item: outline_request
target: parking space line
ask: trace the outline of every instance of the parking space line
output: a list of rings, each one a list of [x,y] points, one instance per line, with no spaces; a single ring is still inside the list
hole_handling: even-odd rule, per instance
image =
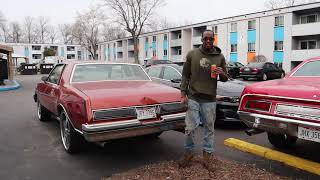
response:
[[[240,150],[244,152],[250,153],[269,159],[280,162],[293,167],[310,172],[315,174],[320,175],[320,163],[318,163],[307,160],[291,155],[274,150],[260,146],[253,144],[252,144],[238,139],[232,138],[230,138],[223,141],[226,146]]]

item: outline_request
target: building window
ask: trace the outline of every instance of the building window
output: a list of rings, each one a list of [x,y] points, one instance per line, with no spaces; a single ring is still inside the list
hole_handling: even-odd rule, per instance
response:
[[[75,54],[67,54],[67,59],[75,59]]]
[[[75,47],[73,46],[67,46],[67,51],[75,51]]]
[[[212,30],[214,33],[214,34],[218,34],[218,26],[214,26],[213,25]]]
[[[179,38],[177,39],[181,39],[182,37],[181,33],[178,33],[177,37]]]
[[[34,59],[41,59],[41,54],[33,54],[32,57]]]
[[[37,50],[41,50],[41,46],[32,46],[32,50],[39,51]]]
[[[256,20],[250,20],[252,21],[248,21],[248,30],[252,30],[256,29]]]
[[[164,34],[164,40],[166,41],[168,39],[167,34]]]
[[[300,41],[300,49],[303,49],[301,50],[306,49],[316,49],[317,47],[317,41],[315,40],[308,40],[304,41]]]
[[[180,49],[178,49],[178,55],[182,55],[182,50]]]
[[[248,52],[255,52],[255,43],[248,43]]]
[[[237,23],[231,23],[231,32],[237,32]]]
[[[237,52],[237,44],[231,44],[231,53]]]
[[[156,50],[153,50],[153,56],[156,56]]]
[[[156,36],[153,36],[153,42],[156,42]]]
[[[148,55],[148,51],[145,51],[145,56],[147,59]]]
[[[318,20],[318,16],[315,14],[311,15],[308,15],[300,16],[300,24],[313,23],[318,21],[317,18]]]
[[[275,17],[275,27],[280,26],[284,26],[284,16],[279,16]]]
[[[168,55],[168,51],[166,50],[164,50],[164,56],[167,56]]]
[[[274,48],[275,51],[283,51],[283,41],[275,41]]]
[[[146,36],[145,41],[147,44],[149,40],[148,41],[148,37],[147,38]]]

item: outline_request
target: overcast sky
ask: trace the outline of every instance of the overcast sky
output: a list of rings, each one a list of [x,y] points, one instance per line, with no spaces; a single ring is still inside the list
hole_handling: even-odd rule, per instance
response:
[[[196,23],[214,19],[250,13],[265,10],[264,4],[264,0],[191,0],[166,0],[166,5],[158,10],[158,14],[164,17],[166,17],[169,22],[182,23],[187,21],[188,22]],[[26,16],[34,16],[32,17],[44,16],[49,17],[52,24],[72,23],[77,11],[84,11],[89,7],[101,2],[101,0],[0,0],[0,10],[8,20],[22,22],[22,19]]]

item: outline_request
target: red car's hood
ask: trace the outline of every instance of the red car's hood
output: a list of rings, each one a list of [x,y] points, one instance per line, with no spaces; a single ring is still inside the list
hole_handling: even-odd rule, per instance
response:
[[[116,81],[107,81],[103,82],[93,82],[85,83],[73,84],[73,86],[81,91],[88,96],[91,102],[91,106],[92,110],[99,109],[103,109],[120,107],[137,106],[145,105],[150,104],[155,104],[169,102],[173,102],[180,101],[180,91],[176,89],[150,81]]]
[[[288,78],[282,79],[263,82],[257,83],[252,84],[248,86],[248,89],[250,93],[276,96],[289,97],[295,98],[306,99],[320,100],[320,78],[309,78],[305,77],[307,78]]]

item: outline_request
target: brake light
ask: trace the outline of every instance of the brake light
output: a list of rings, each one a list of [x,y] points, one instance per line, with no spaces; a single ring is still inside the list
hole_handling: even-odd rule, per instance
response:
[[[252,72],[258,72],[260,70],[258,68],[254,68],[253,70],[252,68]]]
[[[271,103],[271,102],[264,101],[254,100],[250,100],[246,103],[245,108],[245,109],[252,110],[256,110],[268,112],[270,111]]]
[[[244,68],[240,68],[240,72],[243,72],[244,70]]]

